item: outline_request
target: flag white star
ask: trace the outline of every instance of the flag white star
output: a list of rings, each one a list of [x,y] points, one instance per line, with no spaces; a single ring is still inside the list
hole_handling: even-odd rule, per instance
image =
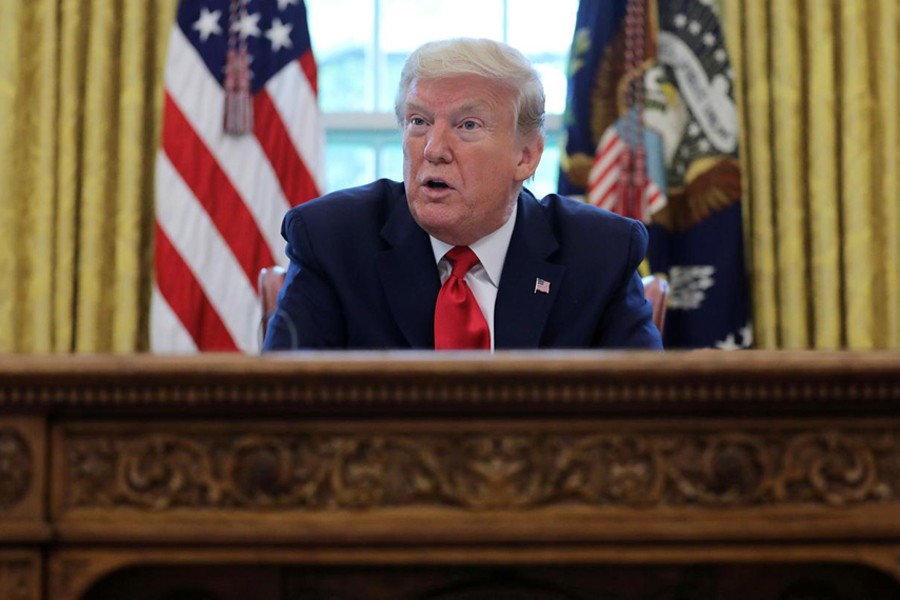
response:
[[[277,0],[278,6],[279,11],[283,11],[290,5],[297,5],[298,0]]]
[[[734,334],[728,334],[724,340],[719,341],[715,343],[715,347],[719,349],[726,350],[736,350],[741,348],[740,344],[736,343]]]
[[[274,18],[270,29],[266,31],[265,35],[271,42],[273,52],[283,48],[290,48],[292,44],[290,37],[290,33],[293,27],[290,23],[286,24],[282,23],[280,18]]]
[[[714,15],[718,15],[718,6],[715,0],[700,0],[700,4],[705,5]]]
[[[261,33],[258,22],[262,14],[259,13],[249,14],[244,12],[239,20],[233,24],[231,29],[240,33],[240,36],[245,39],[251,36],[255,37],[259,37]]]
[[[210,35],[217,35],[223,32],[219,24],[219,20],[221,16],[221,10],[211,11],[206,7],[202,7],[200,16],[197,21],[193,23],[192,29],[198,31],[200,36],[200,41],[206,42]]]

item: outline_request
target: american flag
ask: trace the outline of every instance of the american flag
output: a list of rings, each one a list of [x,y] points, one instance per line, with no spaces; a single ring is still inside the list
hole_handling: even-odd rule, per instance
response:
[[[547,294],[551,293],[550,292],[550,282],[546,280],[540,279],[542,278],[537,278],[535,283],[535,287],[534,292],[535,294],[539,292]]]
[[[252,351],[257,350],[261,312],[255,284],[261,268],[284,262],[284,244],[279,234],[282,217],[289,208],[319,195],[323,138],[317,105],[316,68],[312,53],[303,0],[181,0],[170,39],[167,58],[162,139],[156,165],[155,281],[151,303],[151,348],[158,352],[184,352],[222,350]]]
[[[641,177],[638,184],[640,188],[638,201],[635,206],[626,206],[626,193],[623,187],[623,168],[625,155],[629,152],[629,145],[619,134],[617,124],[613,124],[605,131],[598,144],[594,162],[588,176],[587,199],[591,203],[611,211],[644,221],[649,222],[651,215],[661,209],[667,202],[666,196],[650,176]]]

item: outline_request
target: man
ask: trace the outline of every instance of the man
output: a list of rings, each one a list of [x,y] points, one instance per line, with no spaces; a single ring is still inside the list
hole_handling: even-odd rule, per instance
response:
[[[647,234],[642,224],[554,194],[538,201],[522,185],[536,171],[543,149],[544,93],[537,74],[524,55],[504,44],[487,40],[458,39],[425,44],[411,55],[404,66],[395,106],[402,133],[404,156],[404,184],[383,179],[362,187],[336,192],[295,208],[287,214],[282,229],[291,263],[263,347],[267,350],[305,348],[420,349],[599,348],[662,348],[636,268],[646,252]]]

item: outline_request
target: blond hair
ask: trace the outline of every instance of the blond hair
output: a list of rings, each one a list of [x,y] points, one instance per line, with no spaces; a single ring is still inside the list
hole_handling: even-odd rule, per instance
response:
[[[403,68],[395,102],[395,112],[399,123],[403,123],[404,104],[413,80],[439,79],[460,75],[475,75],[493,80],[512,89],[516,94],[516,118],[519,134],[526,135],[536,131],[543,134],[545,97],[543,87],[537,72],[526,57],[519,51],[506,44],[488,39],[458,38],[429,42],[416,49],[408,58]]]

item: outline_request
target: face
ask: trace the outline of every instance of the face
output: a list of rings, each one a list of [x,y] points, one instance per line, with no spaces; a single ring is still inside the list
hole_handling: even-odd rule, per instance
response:
[[[538,131],[523,137],[517,133],[515,118],[515,95],[513,91],[479,76],[463,75],[442,79],[413,80],[404,104],[403,121],[404,178],[409,208],[416,222],[432,236],[452,245],[469,245],[499,228],[509,217],[523,182],[535,172],[543,149],[543,141]]]

